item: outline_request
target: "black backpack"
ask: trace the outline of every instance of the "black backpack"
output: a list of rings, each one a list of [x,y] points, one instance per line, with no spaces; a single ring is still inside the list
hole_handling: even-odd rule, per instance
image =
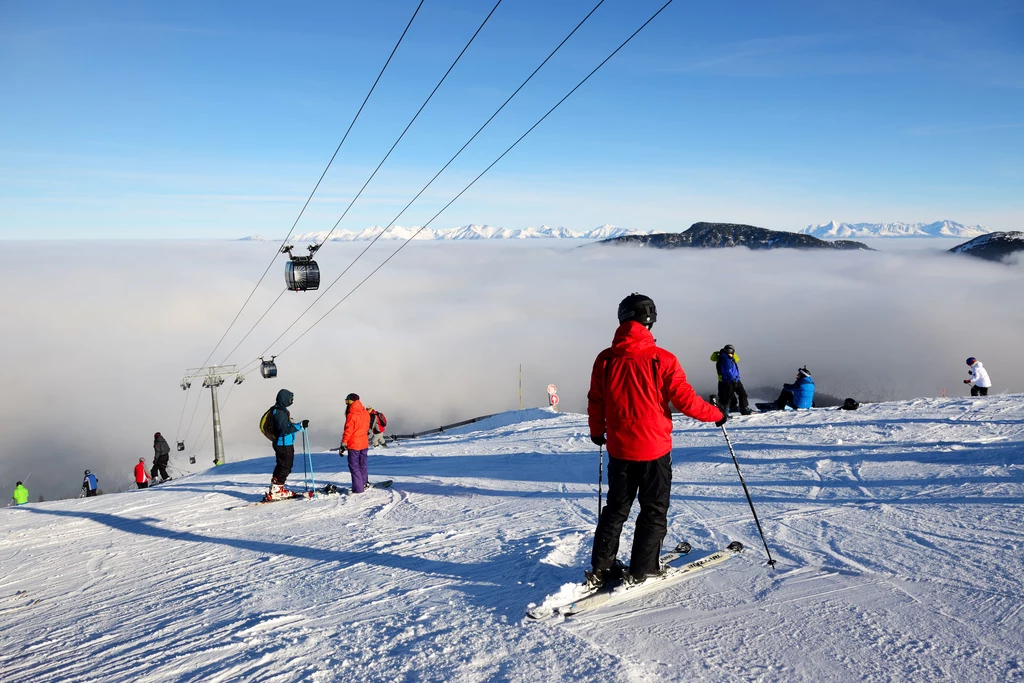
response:
[[[857,410],[860,404],[855,399],[851,398],[846,398],[840,409],[847,410]]]

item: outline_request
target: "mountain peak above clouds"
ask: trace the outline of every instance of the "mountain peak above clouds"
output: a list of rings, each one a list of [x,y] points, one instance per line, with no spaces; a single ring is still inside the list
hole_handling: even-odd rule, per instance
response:
[[[825,239],[836,239],[881,237],[948,238],[973,238],[992,232],[987,227],[980,225],[968,226],[952,221],[947,220],[930,223],[905,223],[901,222],[883,223],[841,223],[834,220],[826,224],[812,225],[797,232]]]
[[[515,229],[485,225],[471,224],[453,228],[426,228],[394,226],[382,235],[379,239],[398,240],[414,239],[427,241],[432,240],[454,241],[459,240],[533,239],[578,239],[597,240],[628,235],[650,234],[646,231],[618,227],[611,225],[603,225],[587,231],[573,231],[561,226],[555,227],[545,226]],[[330,237],[330,241],[368,241],[374,239],[383,229],[379,226],[374,226],[357,231],[335,231]],[[291,239],[295,242],[320,242],[328,236],[328,230],[296,234]],[[238,241],[270,241],[262,236],[248,236]]]

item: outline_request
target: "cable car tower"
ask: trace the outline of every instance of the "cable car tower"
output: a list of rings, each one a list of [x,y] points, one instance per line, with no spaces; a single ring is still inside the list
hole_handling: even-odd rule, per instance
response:
[[[215,465],[220,465],[225,463],[222,433],[217,388],[224,384],[226,378],[233,376],[234,384],[241,384],[244,380],[244,375],[240,373],[235,365],[227,365],[225,366],[210,366],[186,370],[186,373],[181,383],[181,387],[184,391],[189,389],[193,380],[202,379],[204,388],[210,388],[212,399],[213,433],[214,437]]]

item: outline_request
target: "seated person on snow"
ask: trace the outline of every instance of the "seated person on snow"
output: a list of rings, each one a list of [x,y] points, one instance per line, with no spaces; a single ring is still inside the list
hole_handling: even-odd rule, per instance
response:
[[[785,384],[776,403],[777,409],[784,410],[788,407],[795,409],[808,409],[812,407],[815,387],[813,379],[805,366],[798,370],[796,382],[792,384]]]

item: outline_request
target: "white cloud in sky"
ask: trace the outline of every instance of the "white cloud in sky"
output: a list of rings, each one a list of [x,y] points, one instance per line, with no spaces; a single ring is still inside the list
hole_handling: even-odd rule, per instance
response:
[[[653,330],[660,344],[678,355],[696,389],[707,396],[717,381],[708,354],[729,342],[737,347],[747,388],[778,387],[808,364],[823,393],[872,400],[965,394],[966,356],[983,359],[998,391],[1024,391],[1024,364],[1012,346],[1024,335],[1024,265],[1006,266],[920,249],[870,253],[710,251],[663,251],[595,246],[576,248],[561,242],[511,243],[413,243],[331,315],[278,359],[280,378],[267,382],[253,372],[242,386],[222,389],[225,442],[230,460],[270,455],[269,447],[255,423],[281,387],[295,391],[294,418],[310,418],[314,448],[327,449],[340,441],[345,395],[354,390],[389,416],[391,431],[411,431],[518,406],[518,364],[524,365],[526,406],[543,404],[546,384],[557,383],[564,410],[584,411],[590,367],[596,354],[611,342],[618,300],[635,290],[655,298],[660,320]],[[98,473],[106,490],[131,483],[131,469],[140,456],[152,460],[152,433],[160,431],[173,442],[186,394],[177,387],[184,370],[203,362],[274,253],[273,243],[201,242],[7,242],[0,254],[0,284],[7,293],[8,332],[0,340],[6,382],[0,409],[0,486],[29,476],[32,495],[74,495],[86,467]],[[287,293],[229,362],[251,362],[316,297],[316,293]],[[377,245],[271,353],[276,353],[339,299],[397,245]],[[280,259],[212,362],[220,362],[284,287]],[[366,244],[331,243],[319,255],[325,287]],[[195,384],[188,396],[182,435],[199,400],[185,456],[206,436],[198,430],[209,410],[209,392]],[[197,460],[204,467],[212,461],[212,441],[208,438]],[[174,452],[171,464],[188,469],[187,459]]]

